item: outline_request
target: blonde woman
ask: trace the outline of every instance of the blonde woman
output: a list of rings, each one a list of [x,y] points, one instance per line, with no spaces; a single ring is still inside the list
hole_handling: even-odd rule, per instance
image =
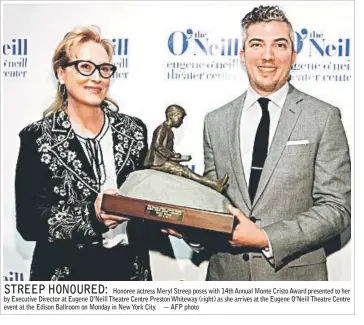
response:
[[[16,208],[17,228],[22,237],[28,241],[36,241],[30,275],[30,280],[109,280],[117,281],[136,280],[150,280],[149,254],[144,241],[144,225],[139,222],[103,213],[100,208],[103,193],[117,194],[117,190],[131,172],[141,167],[147,151],[147,132],[142,120],[118,112],[117,104],[107,97],[110,81],[117,68],[111,62],[113,51],[111,43],[101,37],[97,26],[76,28],[66,35],[56,49],[53,58],[53,69],[58,82],[58,87],[55,102],[45,111],[43,119],[29,125],[20,132],[21,143],[16,172]]]

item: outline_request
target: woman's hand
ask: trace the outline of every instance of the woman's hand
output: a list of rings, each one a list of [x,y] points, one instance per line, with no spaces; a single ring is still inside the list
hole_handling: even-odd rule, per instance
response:
[[[95,206],[96,215],[99,221],[105,224],[108,228],[112,229],[116,227],[119,224],[125,221],[130,220],[128,218],[115,215],[112,215],[108,214],[101,210],[101,206],[103,195],[104,194],[108,194],[117,196],[119,193],[117,189],[108,189],[98,194],[97,198],[96,198],[94,206]]]

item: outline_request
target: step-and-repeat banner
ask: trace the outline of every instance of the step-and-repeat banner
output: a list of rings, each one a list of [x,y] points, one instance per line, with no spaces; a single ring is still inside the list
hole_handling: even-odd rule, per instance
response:
[[[246,74],[238,56],[241,45],[241,18],[255,6],[273,2],[178,2],[164,2],[76,3],[50,3],[18,4],[6,3],[3,7],[2,63],[1,67],[2,79],[2,172],[1,176],[2,188],[2,241],[3,279],[9,281],[28,280],[34,242],[24,242],[15,229],[14,175],[19,147],[18,133],[26,125],[41,118],[44,110],[52,102],[57,86],[52,70],[51,58],[56,47],[66,33],[78,25],[96,25],[100,27],[102,36],[110,39],[114,46],[113,63],[119,67],[111,82],[110,95],[119,104],[121,112],[141,118],[147,124],[150,142],[153,130],[164,120],[164,112],[167,106],[174,103],[183,106],[188,114],[182,127],[175,131],[175,141],[176,151],[193,156],[189,166],[198,173],[203,173],[203,121],[205,114],[232,100],[244,92],[248,84]],[[277,2],[286,13],[293,25],[296,37],[295,46],[298,53],[297,63],[292,67],[292,84],[301,90],[330,103],[340,108],[350,147],[353,148],[354,90],[353,84],[354,2],[299,2]],[[198,258],[182,240],[170,236],[169,241],[174,257],[168,256],[156,251],[151,252],[152,271],[155,280],[204,280],[208,262]],[[351,235],[349,230],[328,244],[329,280],[350,280],[352,271]]]

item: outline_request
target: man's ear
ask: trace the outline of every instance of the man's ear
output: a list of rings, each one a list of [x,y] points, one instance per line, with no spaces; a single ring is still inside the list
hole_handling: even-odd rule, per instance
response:
[[[296,61],[297,56],[297,52],[295,50],[292,54],[292,65],[294,65]]]
[[[241,61],[241,62],[245,64],[245,50],[243,49],[241,49],[239,54]]]

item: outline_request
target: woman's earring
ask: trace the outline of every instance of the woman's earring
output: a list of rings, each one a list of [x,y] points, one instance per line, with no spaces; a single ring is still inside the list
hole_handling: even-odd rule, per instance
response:
[[[67,107],[68,100],[67,91],[65,84],[63,84],[59,83],[58,86],[58,91],[60,95],[61,93],[62,99],[62,107],[65,108]]]
[[[59,83],[58,86],[58,90],[60,94],[64,97],[66,93],[66,88],[64,84]]]

